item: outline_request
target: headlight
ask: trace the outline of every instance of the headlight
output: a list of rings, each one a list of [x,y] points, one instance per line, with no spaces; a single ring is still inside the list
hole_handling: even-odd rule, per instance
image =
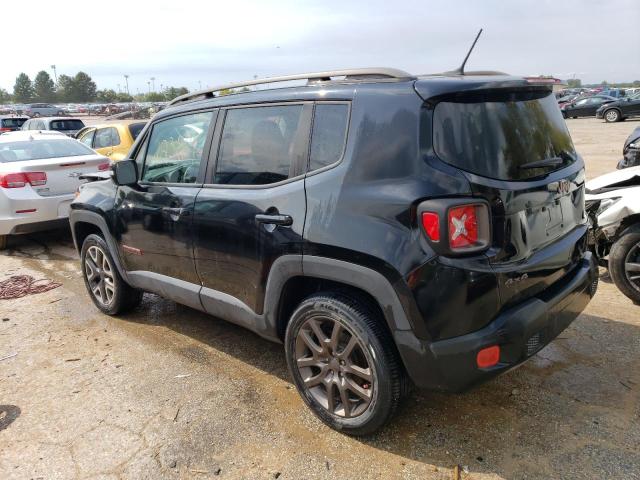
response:
[[[629,149],[630,148],[640,149],[640,140],[636,140],[628,145]]]
[[[622,197],[611,197],[613,198],[609,198],[601,200],[599,207],[595,215],[599,215],[619,201]]]

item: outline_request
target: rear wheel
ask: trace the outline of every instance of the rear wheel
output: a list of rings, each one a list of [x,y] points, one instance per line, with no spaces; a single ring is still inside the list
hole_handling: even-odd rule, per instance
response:
[[[617,122],[621,119],[621,115],[619,111],[615,109],[611,109],[607,111],[606,111],[604,115],[605,121],[609,123],[612,123]]]
[[[368,305],[342,294],[326,293],[312,296],[303,301],[293,314],[287,328],[285,342],[287,363],[297,388],[304,401],[319,418],[330,427],[352,435],[367,435],[382,427],[390,418],[400,402],[405,381],[403,372],[391,339],[382,326],[383,319]]]
[[[636,231],[634,232],[624,233],[614,244],[609,255],[609,271],[612,279],[621,292],[629,298],[636,304],[640,304],[640,232]]]
[[[94,234],[90,234],[83,243],[81,254],[81,261],[85,285],[95,305],[105,314],[113,315],[126,312],[136,307],[141,301],[143,292],[133,288],[124,282],[117,269],[114,261],[103,238]]]

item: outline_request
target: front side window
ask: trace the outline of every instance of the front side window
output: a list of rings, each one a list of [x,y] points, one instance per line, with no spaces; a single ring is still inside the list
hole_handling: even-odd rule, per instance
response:
[[[316,104],[314,115],[309,166],[309,172],[332,164],[336,162],[341,158],[346,138],[348,117],[348,104]]]
[[[171,118],[157,123],[153,126],[150,137],[145,141],[144,150],[144,166],[142,172],[141,180],[148,182],[179,183],[195,183],[197,178],[210,125],[213,118],[213,112],[204,112]]]
[[[219,156],[214,180],[215,184],[240,185],[263,185],[279,182],[289,178],[295,155],[295,139],[300,129],[302,105],[286,105],[230,109],[227,113],[223,130]]]
[[[79,139],[79,141],[89,147],[92,147],[92,142],[95,135],[96,131],[95,129],[89,131],[82,135]]]

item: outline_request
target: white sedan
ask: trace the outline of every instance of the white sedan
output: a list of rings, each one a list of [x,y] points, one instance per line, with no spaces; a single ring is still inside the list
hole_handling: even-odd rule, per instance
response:
[[[57,132],[18,131],[0,135],[0,249],[6,248],[8,235],[27,233],[59,227],[68,224],[68,216],[69,206],[79,185],[84,182],[79,177],[84,174],[109,170],[110,160],[76,140]]]

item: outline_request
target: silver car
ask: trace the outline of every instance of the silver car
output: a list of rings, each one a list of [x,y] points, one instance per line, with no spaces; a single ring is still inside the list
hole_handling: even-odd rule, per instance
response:
[[[50,117],[48,118],[32,118],[26,121],[22,126],[21,130],[29,130],[42,131],[51,130],[63,133],[74,138],[78,131],[85,127],[83,121],[77,118],[61,117]]]
[[[60,116],[64,115],[66,113],[63,109],[51,104],[41,103],[32,104],[26,105],[23,114],[32,117]]]

